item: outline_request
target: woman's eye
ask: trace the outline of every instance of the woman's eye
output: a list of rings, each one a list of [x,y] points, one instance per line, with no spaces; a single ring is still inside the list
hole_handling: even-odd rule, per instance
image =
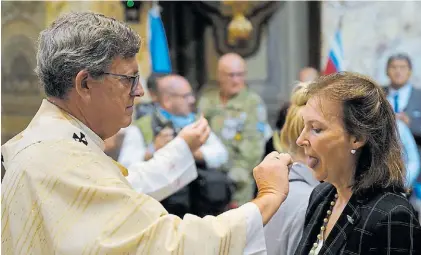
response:
[[[313,132],[317,134],[321,132],[321,129],[319,128],[312,128]]]

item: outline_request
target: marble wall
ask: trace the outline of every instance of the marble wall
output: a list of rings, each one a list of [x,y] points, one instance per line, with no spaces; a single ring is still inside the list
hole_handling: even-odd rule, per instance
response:
[[[381,1],[377,2],[361,1],[325,1],[322,6],[322,66],[324,66],[329,48],[329,44],[342,13],[343,17],[342,30],[345,65],[347,70],[359,72],[373,77],[382,85],[388,85],[388,78],[385,73],[387,58],[392,54],[400,52],[405,52],[411,56],[413,63],[413,73],[411,81],[417,87],[421,88],[421,1]]]

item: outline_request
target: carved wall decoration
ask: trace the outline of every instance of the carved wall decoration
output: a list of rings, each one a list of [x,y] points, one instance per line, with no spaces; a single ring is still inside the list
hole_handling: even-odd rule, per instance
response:
[[[230,52],[235,52],[244,57],[248,57],[254,54],[259,47],[262,27],[283,3],[278,1],[252,1],[248,2],[236,1],[214,2],[200,1],[192,3],[200,14],[208,18],[212,25],[215,40],[215,44],[217,51],[220,55]],[[234,32],[230,33],[229,27]],[[252,28],[250,32],[250,24]]]
[[[251,23],[245,16],[250,6],[250,3],[246,1],[239,2],[230,0],[221,2],[226,6],[230,6],[232,11],[232,19],[228,26],[228,41],[229,45],[234,46],[238,44],[241,41],[249,39],[251,31],[252,31],[253,27]]]

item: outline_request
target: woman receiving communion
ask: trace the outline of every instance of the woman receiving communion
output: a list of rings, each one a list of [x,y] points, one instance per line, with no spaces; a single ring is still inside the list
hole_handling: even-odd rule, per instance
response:
[[[413,210],[405,195],[405,172],[400,143],[398,139],[394,113],[381,88],[369,78],[355,73],[342,72],[319,78],[310,84],[307,89],[309,100],[301,112],[304,122],[304,129],[296,141],[304,150],[308,165],[312,170],[316,179],[324,182],[315,188],[310,197],[304,224],[304,232],[295,254],[421,254],[421,228]]]

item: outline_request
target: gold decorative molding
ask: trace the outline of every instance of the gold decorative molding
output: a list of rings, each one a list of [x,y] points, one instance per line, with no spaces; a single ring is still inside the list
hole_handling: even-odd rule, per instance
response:
[[[252,56],[257,50],[259,46],[262,28],[271,16],[284,3],[279,1],[238,1],[232,0],[230,1],[200,1],[192,3],[200,14],[210,20],[213,30],[215,41],[215,46],[218,53],[223,54],[230,52],[234,52],[244,57]]]
[[[250,7],[250,2],[241,2],[229,0],[221,2],[226,6],[230,6],[232,14],[231,13],[232,19],[228,26],[228,43],[231,45],[237,45],[238,42],[242,40],[246,40],[250,38],[251,30],[252,32],[253,27],[251,23],[245,16],[247,12]]]

